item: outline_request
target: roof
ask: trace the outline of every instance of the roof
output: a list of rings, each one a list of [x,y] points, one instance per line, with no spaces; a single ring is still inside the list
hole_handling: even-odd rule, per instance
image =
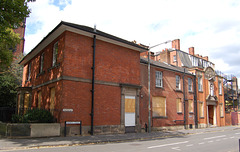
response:
[[[184,69],[185,69],[185,73],[191,75],[193,74],[191,73],[186,69],[181,67],[179,67],[172,65],[162,62],[156,61],[150,59],[150,64],[154,66],[168,70],[177,72],[184,73]],[[148,64],[148,59],[143,57],[140,57],[140,63]]]
[[[93,28],[81,25],[71,23],[67,22],[61,21],[49,34],[40,41],[36,47],[31,50],[20,62],[19,64],[23,65],[27,63],[29,61],[35,56],[48,45],[61,34],[66,31],[70,31],[76,33],[90,37],[93,37],[93,35],[96,35],[97,40],[100,40],[111,43],[128,48],[141,52],[149,51],[148,50],[148,48],[144,47],[134,43],[115,36],[106,33],[99,30],[94,30]]]

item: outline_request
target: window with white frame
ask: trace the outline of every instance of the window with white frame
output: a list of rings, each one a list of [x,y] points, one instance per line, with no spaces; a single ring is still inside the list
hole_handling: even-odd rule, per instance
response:
[[[180,76],[178,75],[176,75],[176,89],[179,90],[181,89],[180,82]]]
[[[176,62],[176,55],[174,55],[173,58],[173,62]]]
[[[203,86],[202,83],[202,76],[198,76],[198,91],[203,91],[203,87],[201,86]]]
[[[191,92],[193,91],[192,80],[191,78],[188,78],[188,91]]]
[[[58,42],[56,42],[53,47],[53,61],[52,59],[53,63],[52,61],[52,66],[55,66],[57,63],[58,47]]]
[[[43,52],[40,57],[40,73],[44,72],[43,71],[44,59],[44,52]]]
[[[219,94],[222,95],[222,85],[221,81],[218,82]]]
[[[163,87],[163,81],[162,72],[160,71],[156,71],[155,75],[156,83],[156,87]]]

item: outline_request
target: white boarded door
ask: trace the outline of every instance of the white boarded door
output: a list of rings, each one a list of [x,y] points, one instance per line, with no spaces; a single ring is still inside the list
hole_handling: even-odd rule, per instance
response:
[[[125,126],[135,126],[135,96],[125,96]]]

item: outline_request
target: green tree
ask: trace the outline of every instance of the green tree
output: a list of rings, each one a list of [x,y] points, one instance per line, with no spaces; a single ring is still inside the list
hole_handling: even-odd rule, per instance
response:
[[[25,18],[29,16],[30,11],[26,3],[32,0],[0,0],[0,49],[0,72],[4,71],[5,69],[9,67],[12,61],[13,55],[12,57],[12,52],[9,48],[15,48],[16,45],[20,42],[20,38],[18,34],[14,33],[12,29],[13,29],[20,26],[25,22]]]

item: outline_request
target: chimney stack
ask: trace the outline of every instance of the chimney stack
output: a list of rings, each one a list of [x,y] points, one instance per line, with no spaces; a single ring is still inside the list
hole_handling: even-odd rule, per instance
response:
[[[180,39],[176,39],[172,41],[172,48],[175,48],[176,50],[180,50]]]
[[[190,47],[189,49],[189,53],[190,55],[194,55],[194,47]]]

